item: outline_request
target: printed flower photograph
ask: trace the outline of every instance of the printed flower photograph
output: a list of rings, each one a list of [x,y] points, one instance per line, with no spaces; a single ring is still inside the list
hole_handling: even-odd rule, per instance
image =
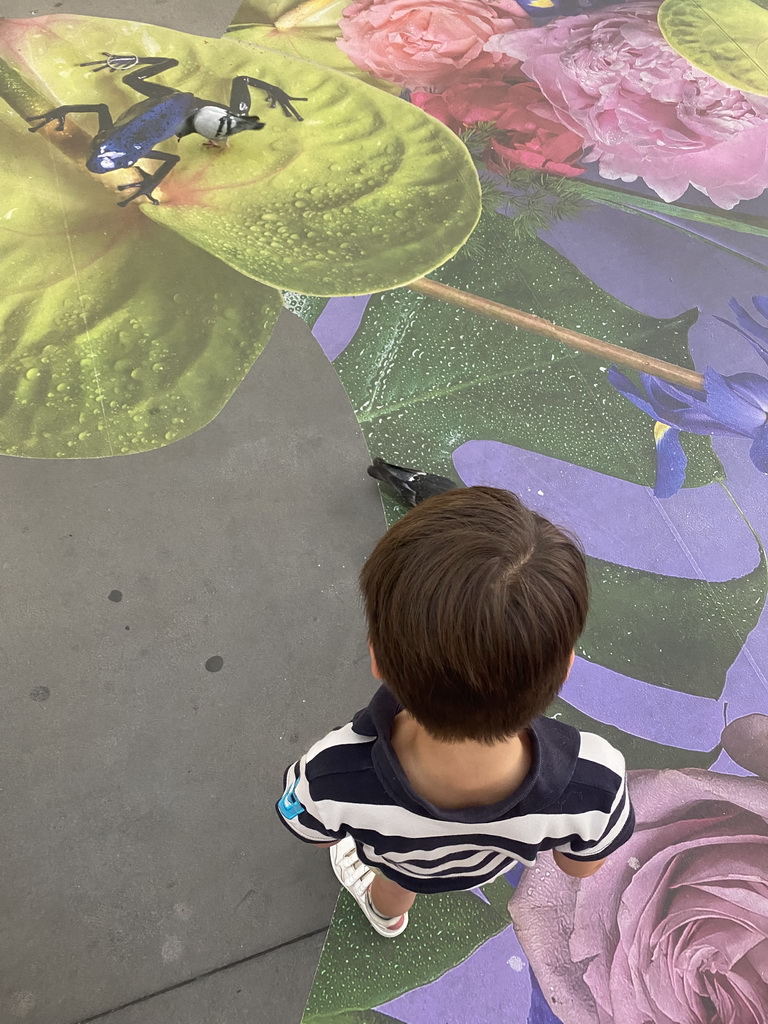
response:
[[[224,37],[213,41],[136,23],[64,15],[0,21],[0,130],[6,143],[0,253],[7,287],[0,304],[5,347],[0,362],[0,454],[33,458],[129,457],[190,435],[212,421],[257,361],[283,308],[305,322],[338,374],[371,455],[473,484],[507,487],[542,514],[575,531],[585,542],[594,607],[567,684],[549,714],[611,740],[626,755],[639,824],[632,842],[592,879],[578,884],[556,873],[547,859],[480,890],[417,902],[408,931],[396,943],[375,945],[350,900],[339,901],[304,1019],[309,1024],[760,1024],[768,1019],[768,799],[767,564],[768,514],[768,70],[765,65],[768,12],[762,0],[434,0],[245,0]],[[142,99],[120,73],[80,67],[105,52],[177,59],[155,82],[227,105],[233,77],[253,75],[294,96],[302,121],[286,116],[255,88],[250,105],[266,126],[210,148],[198,135],[161,142],[179,160],[149,199],[116,206],[153,161],[96,176],[86,168],[98,117],[82,110],[32,132],[28,119],[62,106],[106,106],[115,120]],[[403,512],[384,498],[388,524]]]

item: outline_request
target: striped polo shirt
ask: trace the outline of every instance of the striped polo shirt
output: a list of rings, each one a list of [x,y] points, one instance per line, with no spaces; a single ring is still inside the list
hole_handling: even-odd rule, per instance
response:
[[[284,780],[285,792],[276,805],[280,818],[292,832],[307,843],[326,843],[353,836],[361,860],[412,892],[433,893],[469,889],[492,880],[519,862],[531,867],[539,851],[555,849],[578,861],[600,860],[629,840],[634,828],[634,816],[626,786],[625,765],[622,755],[604,739],[542,715],[529,726],[533,763],[519,790],[496,804],[459,810],[441,810],[417,794],[409,783],[390,742],[393,720],[403,708],[384,686],[352,722],[329,733],[288,769]]]

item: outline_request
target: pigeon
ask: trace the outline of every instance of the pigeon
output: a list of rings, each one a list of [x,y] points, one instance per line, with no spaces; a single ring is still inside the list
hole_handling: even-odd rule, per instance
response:
[[[375,458],[372,465],[368,467],[367,473],[380,483],[384,491],[402,505],[409,507],[413,507],[433,496],[458,488],[459,484],[452,479],[424,472],[413,468],[401,467],[388,463],[380,458]]]

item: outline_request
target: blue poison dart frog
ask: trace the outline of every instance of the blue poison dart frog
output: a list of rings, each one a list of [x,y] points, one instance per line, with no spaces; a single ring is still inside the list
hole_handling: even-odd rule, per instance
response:
[[[249,114],[251,99],[249,88],[261,89],[266,95],[271,109],[280,106],[285,116],[303,120],[292,104],[307,99],[289,96],[283,90],[264,81],[244,75],[232,79],[229,105],[219,103],[146,80],[179,65],[173,58],[105,54],[103,60],[80,64],[98,71],[130,71],[123,79],[125,84],[147,97],[128,109],[114,121],[106,104],[62,105],[46,113],[25,118],[30,123],[41,122],[28,130],[35,132],[51,121],[57,121],[56,131],[63,131],[66,114],[94,112],[99,120],[99,129],[93,140],[86,166],[91,173],[100,174],[134,166],[139,159],[154,159],[162,163],[152,175],[137,167],[141,180],[118,186],[119,191],[134,189],[133,194],[118,204],[124,207],[138,196],[146,196],[153,204],[159,205],[152,193],[179,160],[179,156],[158,150],[155,146],[175,136],[179,139],[193,133],[203,136],[213,146],[242,131],[263,129],[265,125],[258,116]]]

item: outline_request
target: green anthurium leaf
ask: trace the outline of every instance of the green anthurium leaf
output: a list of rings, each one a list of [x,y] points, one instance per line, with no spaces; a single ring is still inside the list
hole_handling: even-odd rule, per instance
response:
[[[168,202],[143,209],[149,217],[168,226],[243,273],[279,287],[312,295],[353,295],[381,291],[414,280],[443,263],[463,245],[480,215],[480,186],[467,150],[450,131],[412,106],[347,76],[261,48],[252,50],[260,74],[298,95],[309,97],[302,124],[272,116],[268,128],[271,142],[261,151],[256,179],[250,177],[248,189],[233,181],[226,154],[211,161],[204,153],[168,186]],[[251,67],[251,52],[233,43],[240,56],[226,70],[227,77]]]
[[[637,483],[652,486],[657,468],[651,421],[611,387],[605,375],[606,363],[548,339],[403,288],[371,299],[355,337],[334,362],[372,450],[401,465],[415,465],[446,476],[453,475],[452,452],[467,440],[498,440]],[[636,312],[604,292],[564,257],[540,239],[517,240],[511,219],[494,213],[484,215],[473,240],[493,255],[478,264],[461,253],[431,277],[451,286],[542,317],[562,327],[691,367],[686,334],[698,315],[693,310],[671,319],[658,319]],[[687,486],[699,486],[724,476],[708,438],[685,436],[684,441],[689,460]]]
[[[692,768],[708,769],[716,760],[720,751],[720,745],[709,751],[690,750],[658,743],[628,733],[616,727],[596,720],[569,704],[563,698],[557,698],[548,711],[549,715],[582,731],[594,733],[603,737],[621,751],[624,756],[628,769],[665,768],[673,769]]]
[[[147,221],[138,210],[116,209],[114,196],[54,149],[17,127],[18,115],[0,109],[0,145],[5,156],[0,174],[0,253],[4,284],[0,297],[0,333],[4,339],[0,364],[0,453],[43,458],[110,456],[153,449],[190,434],[210,421],[221,409],[265,345],[281,307],[279,292],[241,277],[209,255]]]
[[[696,67],[722,82],[748,92],[768,95],[768,12],[764,5],[750,0],[664,0],[658,12],[659,26],[667,42]]]
[[[400,95],[400,86],[375,77],[359,68],[336,44],[341,33],[339,24],[343,11],[349,4],[349,0],[307,0],[281,10],[274,18],[270,17],[275,5],[267,0],[246,0],[239,10],[227,34],[239,42],[255,44],[277,50],[288,55],[313,62],[350,75],[395,95]]]
[[[656,574],[592,558],[588,560],[592,597],[587,627],[579,642],[578,653],[589,660],[629,676],[667,688],[713,698],[720,697],[727,672],[759,618],[765,603],[768,580],[765,552],[760,546],[760,557],[755,569],[743,576],[718,583]],[[690,642],[681,645],[681,637],[691,638]]]
[[[338,901],[302,1024],[318,1024],[333,1015],[368,1009],[381,1005],[402,994],[436,979],[464,960],[484,942],[510,925],[509,919],[468,891],[434,895],[426,899],[417,899],[411,912],[408,929],[395,941],[386,940],[376,935],[349,894],[342,892]]]
[[[269,108],[261,92],[254,95],[253,109],[268,123],[263,131],[239,134],[224,151],[204,150],[197,135],[184,138],[177,147],[181,160],[157,190],[158,207],[140,199],[134,204],[141,212],[260,282],[308,294],[331,295],[365,294],[411,282],[452,256],[464,244],[480,213],[480,184],[466,148],[452,132],[413,106],[343,75],[269,49],[245,46],[229,39],[209,40],[165,29],[99,18],[55,16],[36,19],[36,29],[10,22],[0,24],[0,52],[35,88],[39,82],[56,103],[106,103],[116,118],[140,97],[117,76],[74,68],[86,55],[96,58],[101,50],[178,58],[180,67],[162,75],[163,84],[226,102],[232,77],[252,75],[308,100],[297,104],[305,120],[301,123]],[[93,115],[78,115],[75,122],[95,128]],[[119,181],[136,180],[135,171],[120,171]],[[177,143],[163,141],[163,152],[174,153]],[[51,125],[36,138],[42,147]],[[157,169],[154,161],[141,162],[148,171]]]
[[[244,0],[231,21],[232,26],[247,24],[275,24],[278,20],[295,12],[293,20],[297,20],[314,25],[329,26],[337,23],[345,6],[348,6],[349,0]]]
[[[336,44],[339,33],[337,29],[299,25],[281,29],[270,25],[246,24],[234,26],[228,30],[227,37],[241,43],[257,45],[278,51],[292,57],[312,62],[348,75],[395,96],[399,96],[401,90],[400,86],[374,76],[358,67]]]
[[[209,40],[156,27],[114,20],[57,16],[27,21],[0,24],[0,53],[35,88],[39,82],[57,103],[106,103],[116,118],[140,98],[117,74],[87,72],[74,65],[107,49],[115,53],[174,57],[180,66],[161,75],[163,83],[218,102],[228,100],[231,79],[239,75],[253,75],[308,101],[296,104],[305,120],[301,123],[269,108],[261,92],[254,96],[253,109],[268,123],[264,131],[238,134],[226,150],[203,150],[198,136],[185,137],[177,147],[182,159],[157,190],[157,207],[142,198],[134,204],[150,219],[163,224],[242,273],[276,287],[320,295],[364,294],[401,285],[434,269],[455,253],[472,231],[480,212],[480,184],[467,150],[452,132],[417,108],[345,75],[265,48],[246,47],[230,39]],[[93,114],[77,115],[76,122],[95,128]],[[53,125],[35,137],[42,148]],[[174,152],[176,143],[163,141],[162,152]],[[142,161],[147,170],[156,170],[155,161]]]

